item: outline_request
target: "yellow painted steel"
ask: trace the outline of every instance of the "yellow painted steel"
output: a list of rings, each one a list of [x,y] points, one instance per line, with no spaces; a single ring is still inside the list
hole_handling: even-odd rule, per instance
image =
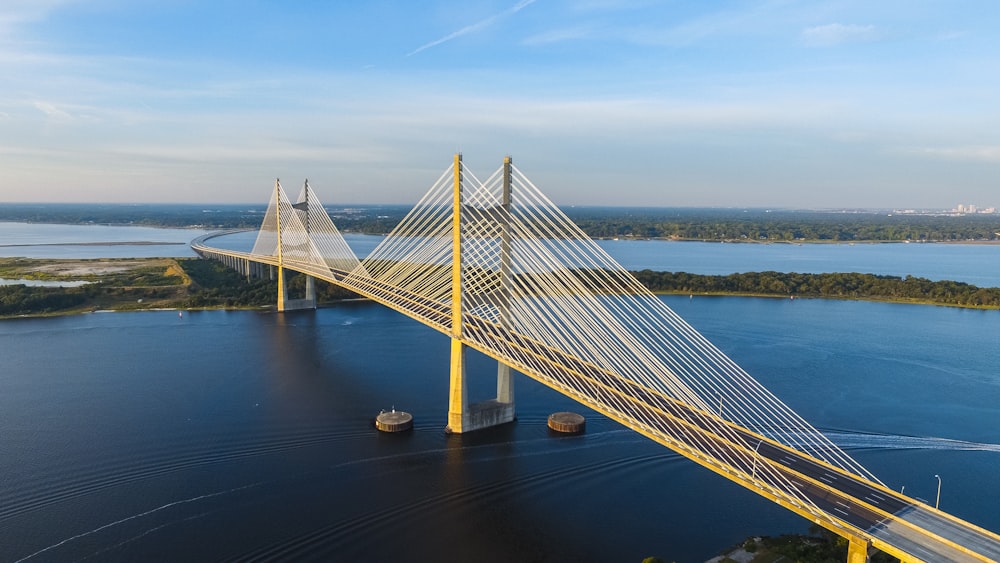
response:
[[[453,338],[451,344],[450,382],[449,401],[448,424],[445,430],[450,433],[462,433],[465,429],[465,420],[468,409],[468,397],[465,382],[465,348],[461,340]]]
[[[848,550],[847,563],[868,563],[868,549],[869,545],[865,542],[861,542],[853,540],[850,540]]]
[[[462,309],[461,210],[462,202],[461,183],[462,169],[461,154],[455,154],[453,167],[454,171],[452,238],[452,277],[450,381],[448,423],[446,431],[461,434],[465,429],[465,421],[468,409],[468,399],[465,381],[465,351],[463,342]]]
[[[275,185],[275,197],[276,204],[275,209],[277,234],[278,284],[277,309],[280,313],[285,310],[286,292],[285,294],[283,264],[282,253],[281,230],[281,208],[280,201],[281,191],[279,179],[276,178]]]
[[[454,154],[454,188],[453,195],[452,240],[452,324],[451,337],[460,339],[462,335],[462,302],[461,297],[462,293],[461,228],[461,208],[462,204],[461,181],[462,169],[461,154]]]

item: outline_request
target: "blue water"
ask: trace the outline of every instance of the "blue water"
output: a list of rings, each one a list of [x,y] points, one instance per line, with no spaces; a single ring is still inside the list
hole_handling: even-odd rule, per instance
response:
[[[983,287],[1000,287],[1000,245],[903,243],[893,244],[748,244],[636,240],[602,240],[597,243],[627,269],[683,272],[714,275],[723,275],[736,272],[769,271],[810,273],[857,272],[901,276],[909,275],[936,280],[955,280]],[[20,256],[40,258],[190,257],[195,255],[186,244],[205,230],[12,223],[0,222],[0,256]],[[211,239],[211,244],[217,247],[244,251],[251,250],[257,235],[252,231]],[[347,233],[344,238],[359,257],[367,256],[384,237]],[[171,242],[165,245],[69,245],[65,243],[135,242],[136,241]]]
[[[506,427],[464,436],[446,435],[448,339],[408,319],[374,304],[354,304],[288,315],[242,312],[154,312],[0,321],[0,561],[98,560],[102,561],[243,559],[249,557],[350,560],[638,561],[649,554],[680,562],[701,561],[749,535],[805,531],[808,523],[522,376],[515,382],[519,421]],[[809,421],[821,428],[890,486],[933,502],[939,473],[943,480],[941,507],[996,532],[1000,526],[1000,357],[997,312],[859,302],[665,297],[670,305]],[[740,271],[856,271],[962,281],[1000,287],[1000,246],[928,244],[838,245],[731,244],[654,241],[600,241],[627,268],[722,274]],[[0,255],[75,258],[192,255],[185,243],[203,231],[0,223],[0,246]],[[369,425],[375,413],[394,406],[415,413],[417,429],[408,435],[380,436]],[[588,433],[579,437],[552,437],[544,424],[548,413],[569,409],[588,415]],[[485,358],[473,356],[473,401],[492,393],[494,367]],[[382,237],[348,234],[347,241],[360,256],[370,252]],[[211,241],[247,251],[257,236],[251,232]],[[138,241],[171,243],[150,245],[65,244]]]
[[[262,558],[388,561],[639,561],[649,554],[680,562],[702,561],[749,535],[806,531],[808,522],[525,378],[516,377],[517,423],[464,436],[446,436],[448,339],[375,303],[354,303],[316,311],[285,314],[222,311],[117,313],[0,321],[0,561],[66,561],[204,560]],[[826,431],[889,486],[932,501],[939,475],[943,476],[941,507],[989,529],[1000,530],[1000,381],[996,312],[838,301],[666,297],[667,302],[804,417]],[[393,406],[415,414],[415,431],[404,435],[382,435],[370,428],[371,417]],[[588,433],[578,437],[553,437],[544,425],[548,413],[570,409],[588,416]],[[473,401],[493,392],[494,364],[473,354],[470,369]]]
[[[690,242],[686,241],[615,241],[605,240],[597,243],[628,269],[682,272],[715,275],[723,275],[740,272],[769,271],[811,273],[857,272],[884,275],[924,277],[929,279],[961,281],[982,287],[1000,287],[1000,245],[905,243],[861,244],[779,244]]]
[[[96,225],[71,225],[6,222],[0,221],[0,257],[63,258],[191,257],[196,256],[187,245],[192,239],[208,232],[200,229],[169,229],[146,227]]]
[[[683,272],[710,275],[724,275],[741,272],[768,271],[812,273],[858,272],[905,277],[909,275],[934,280],[955,280],[983,287],[1000,287],[1000,245],[904,243],[868,244],[774,244],[649,240],[602,240],[596,242],[626,269]],[[211,239],[210,244],[221,248],[246,251],[252,249],[257,233],[250,232]],[[367,256],[384,238],[380,236],[347,233],[344,239],[359,257]]]

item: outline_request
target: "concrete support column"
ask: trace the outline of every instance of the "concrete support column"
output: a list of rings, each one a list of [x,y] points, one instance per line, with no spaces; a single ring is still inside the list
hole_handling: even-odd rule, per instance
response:
[[[315,278],[313,276],[307,275],[305,281],[305,299],[307,302],[311,302],[313,308],[317,307],[316,306]]]
[[[511,269],[511,184],[512,162],[511,156],[506,156],[504,160],[503,168],[502,211],[500,219],[501,224],[500,249],[500,323],[502,328],[510,328],[510,291]],[[504,405],[509,405],[510,419],[514,418],[514,403],[513,383],[510,367],[502,363],[498,363],[497,386],[497,394],[496,401]]]

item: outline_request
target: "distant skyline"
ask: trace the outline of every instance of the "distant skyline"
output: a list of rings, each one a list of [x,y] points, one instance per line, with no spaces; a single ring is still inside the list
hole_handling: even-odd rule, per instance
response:
[[[275,177],[291,188],[307,178],[325,204],[414,203],[462,151],[467,168],[485,179],[507,156],[558,205],[826,208],[953,208],[959,203],[1000,207],[1000,5],[992,1],[772,1],[530,0],[466,2],[320,2],[152,0],[4,0],[0,6],[0,202],[111,202],[266,203]]]

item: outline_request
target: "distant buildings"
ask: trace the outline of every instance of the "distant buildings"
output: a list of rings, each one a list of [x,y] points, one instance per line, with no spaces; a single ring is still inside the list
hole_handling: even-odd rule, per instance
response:
[[[958,214],[974,214],[978,213],[985,214],[994,214],[998,212],[996,207],[990,207],[982,209],[979,208],[975,205],[966,205],[959,203],[952,211]]]
[[[904,215],[956,216],[978,214],[978,215],[989,214],[1000,214],[1000,208],[996,207],[991,207],[981,208],[975,205],[966,205],[961,203],[951,210],[908,209],[894,209],[892,213]]]

